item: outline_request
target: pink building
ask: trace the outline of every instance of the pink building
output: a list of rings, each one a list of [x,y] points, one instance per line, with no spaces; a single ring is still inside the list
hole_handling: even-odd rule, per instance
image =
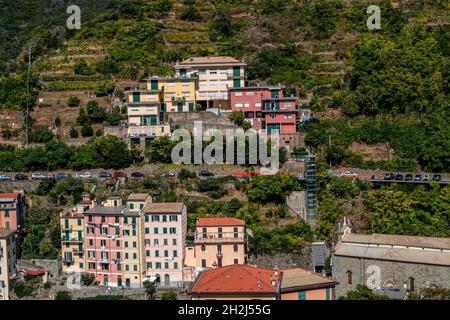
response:
[[[297,132],[296,128],[297,118],[296,97],[280,97],[276,98],[270,97],[272,98],[263,98],[263,112],[265,124],[265,128],[268,134],[276,130],[280,135],[293,134]]]
[[[263,111],[263,99],[270,98],[283,97],[282,86],[255,86],[253,87],[231,88],[229,90],[229,97],[231,104],[231,109],[234,111],[242,111],[247,121],[249,121],[254,129],[258,130],[263,128],[263,122],[264,118]]]
[[[109,207],[95,207],[84,212],[85,237],[86,253],[86,272],[94,275],[96,281],[103,285],[114,286],[120,286],[124,272],[122,265],[124,242],[123,244],[122,232],[124,220],[124,214],[127,209],[126,206],[113,206]]]
[[[19,193],[2,193],[0,196],[0,227],[5,229],[15,231],[19,229],[19,227],[23,226],[23,221],[25,210],[25,202],[24,197]]]
[[[162,286],[173,286],[183,281],[184,249],[184,243],[187,231],[187,211],[186,206],[182,203],[149,203],[144,209],[144,240],[145,252],[146,274],[147,277],[159,280]]]

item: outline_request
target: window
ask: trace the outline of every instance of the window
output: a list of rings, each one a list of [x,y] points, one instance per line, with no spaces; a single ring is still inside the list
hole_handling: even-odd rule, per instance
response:
[[[88,222],[91,223],[93,222],[93,217],[94,216],[90,215],[88,217]]]
[[[138,269],[137,265],[135,265],[134,264],[133,269],[136,273],[138,270]]]
[[[177,252],[177,250],[173,250],[173,257],[178,257]]]
[[[169,263],[167,262],[165,262],[164,267],[165,269],[169,269]]]
[[[215,69],[211,69],[209,73],[212,74],[217,74],[217,70]]]
[[[106,216],[101,216],[101,221],[102,223],[106,222]]]
[[[240,108],[244,106],[243,105],[242,103],[236,103],[235,106],[236,108]]]
[[[82,269],[84,268],[84,264],[83,263],[79,263],[79,268]]]
[[[206,268],[206,259],[202,259],[201,262],[201,264],[202,268]]]
[[[128,248],[128,241],[124,241],[124,244],[125,248]]]
[[[170,228],[170,234],[176,234],[176,228],[174,227],[172,228]]]
[[[131,203],[129,204],[130,210],[134,210],[134,203]]]
[[[175,86],[175,82],[173,81],[167,81],[167,87],[174,87]]]
[[[235,226],[233,230],[234,232],[234,238],[238,238],[238,228],[236,227]]]
[[[270,118],[272,119],[276,119],[276,114],[270,114]]]
[[[237,244],[236,244],[234,245],[233,246],[233,250],[234,252],[238,252],[239,248]]]
[[[169,256],[168,251],[169,250],[164,250],[164,257],[168,257]]]
[[[146,227],[148,228],[145,228],[145,234],[149,234],[150,232],[150,228]]]
[[[250,108],[250,103],[248,102],[247,101],[244,105],[244,107],[248,108],[249,106]]]
[[[201,252],[204,253],[206,252],[206,246],[205,245],[201,245]]]
[[[292,114],[285,114],[284,117],[286,119],[291,119],[292,118]]]
[[[304,291],[300,291],[298,294],[298,299],[301,300],[306,300],[306,292]]]
[[[135,259],[136,261],[137,257],[137,253],[133,253],[133,259]]]
[[[156,262],[156,269],[161,269],[161,263],[160,262]]]
[[[137,246],[137,242],[133,241],[133,248],[136,248]]]
[[[124,256],[127,261],[129,258],[129,254],[127,253],[125,253]]]
[[[256,104],[255,102],[255,107],[259,107],[259,108],[263,105],[259,102],[257,102]]]
[[[176,262],[174,262],[174,269],[178,269],[178,263]]]
[[[166,246],[168,245],[168,239],[163,239],[163,245]]]
[[[149,222],[149,216],[147,215],[145,215],[145,222]]]
[[[81,226],[82,224],[82,220],[80,219],[77,220],[78,226]]]
[[[217,252],[218,254],[222,254],[222,245],[217,245]]]
[[[347,283],[348,285],[352,285],[352,272],[348,270],[347,273]]]
[[[158,246],[159,244],[159,239],[154,239],[154,246]]]
[[[106,240],[101,240],[101,247],[105,247],[106,245]]]
[[[239,259],[234,259],[234,264],[239,264]]]
[[[236,91],[235,94],[236,97],[240,96],[239,97],[243,95],[244,94],[240,91]]]
[[[177,239],[173,239],[173,245],[177,245]]]
[[[171,222],[175,222],[178,221],[178,216],[176,215],[170,215],[169,219]]]
[[[147,262],[147,269],[151,269],[152,267],[152,262]]]
[[[251,91],[250,91],[246,92],[247,97],[248,96],[252,96],[255,95],[255,92]]]
[[[149,257],[150,257],[150,250],[146,250],[146,256]]]
[[[222,238],[222,233],[223,229],[220,227],[218,229],[218,238]]]
[[[159,257],[159,250],[155,250],[155,257]]]
[[[120,247],[120,240],[116,240],[116,246],[119,247]]]
[[[163,229],[163,234],[167,234],[167,229],[165,226]]]
[[[156,227],[154,227],[154,234],[158,234],[158,228]]]

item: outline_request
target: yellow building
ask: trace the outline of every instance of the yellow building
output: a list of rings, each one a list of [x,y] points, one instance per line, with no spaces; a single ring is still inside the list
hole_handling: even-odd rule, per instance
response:
[[[248,265],[231,265],[229,266],[203,271],[196,279],[190,293],[193,300],[275,300],[279,298],[279,293],[281,278],[281,273],[276,270],[261,268]]]
[[[93,208],[94,204],[91,200],[85,198],[75,206],[60,213],[60,223],[62,235],[61,237],[62,241],[61,247],[62,255],[62,269],[64,273],[81,273],[85,272],[86,268],[83,243],[84,245],[84,217],[83,213],[89,209]]]
[[[220,267],[236,264],[242,264],[246,263],[245,228],[245,221],[240,219],[232,218],[200,218],[196,223],[196,229],[194,241],[195,268]]]
[[[0,300],[10,300],[10,295],[11,285],[10,281],[12,277],[16,274],[16,263],[17,259],[16,254],[16,249],[15,232],[11,230],[7,230],[3,228],[0,228]]]
[[[152,77],[146,80],[147,86],[147,90],[152,91],[158,90],[161,94],[161,112],[194,112],[196,104],[196,92],[198,89],[198,82],[196,77]]]
[[[152,202],[152,198],[147,194],[133,193],[128,197],[127,204],[127,209],[124,213],[123,234],[124,247],[123,248],[124,256],[123,258],[125,286],[128,287],[141,287],[145,277],[145,257],[142,250],[144,247],[144,211],[145,205]]]

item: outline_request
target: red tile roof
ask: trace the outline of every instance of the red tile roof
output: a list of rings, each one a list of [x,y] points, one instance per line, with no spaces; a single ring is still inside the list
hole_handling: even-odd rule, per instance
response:
[[[270,269],[261,268],[248,265],[230,265],[224,267],[203,271],[196,280],[190,293],[197,294],[253,294],[257,293],[274,294],[278,291],[281,276],[281,272]]]
[[[197,220],[196,225],[197,227],[218,226],[245,226],[245,221],[240,219],[234,218],[201,218]]]
[[[0,198],[18,198],[20,194],[18,193],[0,193]]]

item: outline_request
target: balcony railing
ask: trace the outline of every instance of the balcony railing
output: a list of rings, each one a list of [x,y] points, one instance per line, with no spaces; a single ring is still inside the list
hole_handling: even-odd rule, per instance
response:
[[[244,233],[240,232],[227,232],[225,233],[196,233],[195,236],[195,242],[199,243],[204,242],[213,242],[211,243],[220,242],[243,242],[245,238]]]

